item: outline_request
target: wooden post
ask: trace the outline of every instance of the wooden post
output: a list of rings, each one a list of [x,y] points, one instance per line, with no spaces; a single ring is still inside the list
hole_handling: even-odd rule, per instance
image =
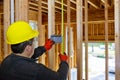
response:
[[[71,80],[71,61],[70,48],[71,47],[70,44],[70,36],[71,38],[70,31],[70,20],[71,22],[70,18],[71,20],[70,15],[70,10],[71,12],[70,7],[70,0],[67,0],[67,21],[68,33],[68,43],[65,44],[68,45],[68,53],[67,53],[69,57],[68,59],[68,63],[70,68],[68,73],[69,75],[68,76],[68,80]]]
[[[38,46],[43,46],[45,42],[45,25],[41,25],[40,27],[40,24],[37,25],[39,25],[38,28],[39,33],[38,42]],[[43,54],[39,59],[40,63],[41,63],[45,65],[45,54]],[[37,22],[39,23],[39,21]]]
[[[82,5],[83,1],[84,0],[79,0],[75,1],[77,2],[77,80],[83,80],[82,74],[83,76],[83,69],[82,71],[83,67],[83,61],[82,63],[83,60],[82,49],[83,35],[83,17],[82,19],[83,16],[82,11],[83,13],[82,9],[83,3]]]
[[[88,5],[87,0],[85,0],[85,18],[84,16],[85,20],[85,80],[88,80],[88,75],[89,77],[88,72]]]
[[[7,29],[10,24],[10,0],[4,0],[4,59],[7,55],[8,57],[9,52],[8,51],[8,46],[6,42],[6,33]]]
[[[114,15],[115,19],[115,60],[116,58],[115,63],[115,80],[119,80],[120,78],[120,1],[118,0],[114,0],[115,5],[114,10],[115,8],[115,17]]]
[[[75,25],[74,26],[75,28],[73,28],[74,34],[74,54],[75,52],[74,57],[74,66],[76,69],[77,65],[77,59],[76,61],[77,53],[76,55],[77,51],[77,32]]]
[[[56,44],[55,48],[56,50],[55,49],[56,56],[55,54],[56,58],[56,62],[55,60],[56,66],[55,68],[58,69],[59,65],[59,55],[58,57],[59,53],[59,44]],[[60,32],[59,30],[60,26],[58,25],[56,25],[55,30],[56,30],[56,34],[59,35],[60,35],[59,31]]]
[[[15,0],[15,19],[16,21],[21,20],[27,21],[28,23],[28,8],[29,10],[28,6],[29,8],[28,0]]]
[[[108,0],[105,0],[105,10],[104,8],[105,12],[105,57],[106,55],[105,62],[105,72],[106,76],[105,74],[105,80],[109,80],[108,77]]]
[[[2,21],[1,17],[2,19],[1,15],[3,14],[0,14],[0,64],[2,60],[2,50],[1,52],[2,48],[1,44],[2,45],[1,43],[1,37],[2,39],[1,35],[2,37],[1,33],[2,34],[1,32],[2,28],[1,19]]]
[[[51,35],[54,34],[55,34],[55,1],[53,0],[48,0],[48,37],[49,39]],[[55,68],[55,47],[54,45],[51,50],[50,49],[48,54],[49,56],[49,67],[54,70]]]
[[[42,5],[41,0],[39,0],[38,3],[38,23],[37,21],[39,34],[38,39],[38,46],[43,46],[45,42],[45,25],[42,25],[42,11],[41,7]],[[44,64],[45,64],[45,54],[44,54],[40,57],[39,61]]]

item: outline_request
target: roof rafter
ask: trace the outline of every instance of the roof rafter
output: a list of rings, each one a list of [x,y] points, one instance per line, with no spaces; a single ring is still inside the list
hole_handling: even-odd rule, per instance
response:
[[[70,2],[71,2],[75,4],[77,3],[73,0],[70,0]]]
[[[62,4],[61,2],[57,0],[54,1],[57,3]],[[77,9],[73,7],[69,7],[73,10],[75,10]],[[65,7],[67,7],[67,4],[63,4]]]
[[[101,1],[103,5],[104,7],[105,5],[105,0],[101,0]],[[107,2],[108,6],[109,7],[110,7],[110,3],[109,5],[110,1],[108,0],[108,4]]]
[[[32,2],[29,2],[29,4],[38,7],[38,4]],[[57,6],[55,6],[56,9],[61,10],[61,8]],[[47,2],[42,1],[42,4],[45,4],[48,5]],[[42,6],[43,9],[47,9],[48,10],[48,7]],[[37,9],[38,10],[37,8],[34,8],[36,10]],[[64,11],[67,11],[64,9]],[[58,12],[57,10],[56,12]],[[33,7],[32,7],[33,8]]]
[[[100,2],[97,0],[88,0],[88,3],[95,8],[98,9],[100,8]]]

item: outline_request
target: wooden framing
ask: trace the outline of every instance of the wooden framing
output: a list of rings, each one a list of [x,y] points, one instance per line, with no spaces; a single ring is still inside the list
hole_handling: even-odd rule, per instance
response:
[[[82,15],[83,11],[82,9],[84,8],[82,8],[83,4],[82,5],[83,1],[84,0],[76,0],[77,4],[77,10],[76,14],[77,16],[76,17],[77,21],[76,19],[77,23],[77,42],[76,40],[77,44],[77,80],[83,80],[83,69],[82,71],[83,67],[83,64],[82,59],[83,61],[82,49],[83,35],[83,18],[82,20],[83,13]]]
[[[68,53],[69,59],[68,57],[69,69],[70,67],[69,71],[68,75],[69,73],[68,78],[70,80],[71,80],[71,66],[73,66],[69,64],[71,64],[71,59],[70,55],[71,57],[70,52],[70,46],[71,48],[70,43],[71,45],[70,40],[71,39],[70,36],[71,38],[70,31],[70,25],[71,27],[70,22],[71,22],[70,13],[71,9],[70,11],[70,0],[67,0],[67,6],[68,4],[67,9],[67,21],[68,33],[68,43],[65,44],[68,45]]]
[[[85,11],[84,9],[85,13],[85,17],[84,15],[85,21],[85,25],[84,23],[85,27],[85,80],[88,80],[88,75],[89,77],[88,72],[88,5],[87,1],[89,0],[85,0]]]
[[[114,15],[115,19],[115,59],[116,57],[115,62],[115,72],[116,76],[115,74],[115,80],[119,80],[120,78],[120,1],[118,0],[114,0],[115,5],[114,10],[115,8],[115,17]]]
[[[67,0],[67,5],[65,2],[64,5],[65,8],[67,7],[67,11],[66,9],[64,9],[64,12],[66,12],[64,16],[67,16],[66,20],[64,17],[65,24],[67,24],[68,30],[68,38],[69,40],[70,38],[70,30],[71,24],[76,24],[77,22],[76,31],[76,37],[75,41],[76,45],[76,51],[77,65],[76,63],[77,69],[77,80],[82,80],[83,78],[83,56],[82,49],[83,49],[82,45],[85,41],[85,80],[88,80],[89,77],[88,72],[88,43],[91,42],[97,42],[102,41],[100,42],[105,42],[105,56],[106,54],[105,63],[105,80],[109,80],[108,71],[108,42],[110,42],[109,38],[113,40],[110,41],[114,42],[114,34],[109,35],[109,23],[113,22],[112,23],[112,26],[114,26],[114,20],[113,15],[114,10],[115,10],[115,37],[116,51],[115,49],[116,60],[115,64],[116,66],[116,70],[115,74],[116,80],[119,80],[120,78],[119,74],[120,74],[120,31],[120,19],[119,21],[120,13],[120,1],[118,0],[114,0],[115,4],[115,8],[113,9],[108,9],[109,5],[108,4],[108,0],[101,0],[99,1],[104,1],[104,9],[98,9],[100,8],[99,4],[98,7],[93,1],[95,0]],[[59,17],[61,9],[60,6],[56,6],[55,3],[62,4],[59,0],[48,0],[48,3],[44,1],[40,0],[38,2],[38,4],[31,3],[31,1],[29,4],[29,0],[15,0],[15,13],[13,10],[12,14],[16,13],[15,14],[15,18],[14,15],[11,15],[13,20],[14,17],[16,21],[19,20],[23,20],[28,22],[28,18],[31,14],[32,15],[30,19],[38,20],[38,29],[40,33],[39,36],[38,41],[38,45],[43,45],[43,44],[45,41],[47,36],[45,35],[46,29],[45,30],[46,25],[41,25],[43,24],[47,24],[48,21],[48,37],[49,39],[52,34],[55,34],[55,23],[56,22],[58,21],[58,25],[60,24],[61,17]],[[4,13],[1,13],[4,14],[4,41],[6,40],[6,31],[11,22],[13,22],[14,21],[10,20],[10,0],[3,0],[4,2]],[[53,46],[51,50],[48,53],[48,57],[49,61],[48,64],[49,68],[53,69],[53,70],[57,68],[58,67],[58,54],[55,53],[55,46]],[[4,57],[6,57],[8,55],[9,51],[9,46],[4,42]],[[95,12],[95,10],[88,10],[88,3],[98,10]],[[45,54],[40,60],[41,63],[45,64]],[[70,57],[70,41],[68,40],[68,54]],[[41,18],[44,17],[42,12],[43,12],[47,15],[48,12],[48,16],[45,16],[45,19]],[[69,56],[69,60],[70,70],[71,68],[71,59]],[[30,4],[36,6],[38,7],[31,7],[27,6]],[[76,4],[76,7],[71,6],[70,3]],[[100,29],[104,29],[106,31],[101,32],[98,30]],[[83,37],[83,27],[85,30],[85,34]],[[71,73],[69,71],[69,80],[71,80],[70,77]],[[83,7],[83,1],[85,1],[85,7]],[[70,19],[75,16],[77,16],[76,19]],[[47,6],[42,6],[42,4],[49,5]],[[1,45],[0,46],[0,54],[1,52],[1,47],[2,49]],[[58,19],[55,20],[56,15]],[[1,32],[1,25],[0,27],[0,34]],[[59,29],[57,28],[61,26],[57,26],[56,29]],[[111,13],[109,14],[107,13],[111,11]],[[28,15],[29,12],[31,12],[32,13]],[[102,14],[102,17],[100,17],[100,14]],[[59,46],[57,44],[57,50]],[[94,15],[91,13],[96,12],[94,14]],[[84,16],[83,17],[83,13],[86,15]],[[55,16],[55,12],[57,12],[57,13]],[[42,24],[42,21],[45,21],[45,23],[43,22]],[[0,35],[0,40],[1,38],[1,33]],[[33,16],[35,13],[35,17]],[[89,31],[90,28],[91,29],[90,32]],[[54,10],[57,9],[56,11]],[[82,11],[84,10],[85,12]],[[82,26],[84,25],[85,27]],[[114,31],[114,30],[110,30],[113,31]],[[100,36],[99,33],[101,34]],[[0,43],[1,44],[2,40]],[[105,17],[105,21],[104,19]],[[90,33],[90,37],[89,35]]]
[[[87,1],[90,5],[91,3],[91,6],[96,7],[94,8],[99,9],[100,7],[99,1],[96,0],[96,3],[95,0],[89,0]]]
[[[2,18],[1,20],[2,16],[1,18],[2,15],[0,13],[0,64],[2,60],[2,56],[3,58],[2,53],[3,55],[2,51],[2,41],[1,43],[2,36],[2,32],[1,34],[2,28],[2,23],[1,22]]]
[[[48,37],[49,39],[51,35],[54,34],[55,34],[55,1],[53,0],[48,0]],[[55,69],[55,59],[56,61],[55,56],[55,47],[54,45],[50,51],[49,49],[49,68],[53,69],[54,71]]]
[[[7,29],[10,24],[10,10],[9,12],[10,8],[10,0],[4,0],[4,59],[7,55],[8,57],[9,51],[8,50],[8,46],[6,42],[6,33]]]
[[[59,51],[60,46],[59,45],[61,44],[56,44],[55,47],[56,51],[55,49],[56,56],[55,54],[56,58],[55,62],[56,64],[54,65],[56,65],[55,69],[57,70],[59,66],[59,55],[58,57],[59,53],[60,49]],[[56,35],[60,35],[60,32],[59,34],[60,30],[59,31],[60,27],[61,26],[57,25],[55,26],[55,30],[56,34],[55,32]]]
[[[42,4],[41,0],[39,0],[38,3],[38,23],[37,21],[39,34],[38,39],[38,45],[40,46],[45,45],[42,43],[45,43],[45,27],[46,26],[42,25],[42,9],[41,8]],[[40,62],[44,64],[45,64],[45,55],[44,55],[40,57]]]
[[[108,77],[108,0],[105,0],[105,10],[104,8],[105,12],[105,57],[106,55],[105,62],[105,80],[109,80]]]
[[[56,3],[62,4],[59,0],[55,0]],[[76,11],[76,9],[72,7],[70,7],[71,9]],[[63,5],[67,7],[67,5],[65,4]]]
[[[38,24],[39,37],[38,38],[38,44],[39,46],[43,46],[45,42],[45,25],[42,25]],[[46,54],[44,54],[39,58],[39,62],[45,65],[46,65],[45,60]],[[39,23],[39,22],[38,21],[38,23]]]
[[[96,21],[97,22],[101,22],[105,21],[104,16],[104,9],[99,9],[95,10],[97,9],[93,10],[92,9],[88,10],[89,15],[88,13],[88,22],[92,22]],[[108,15],[109,21],[114,21],[114,9],[112,8],[113,9],[108,9],[108,12],[110,12]],[[71,23],[76,23],[76,17],[75,19],[76,15],[76,12],[75,11],[71,11],[71,16],[72,20],[71,18]],[[61,14],[56,13],[55,17],[57,17],[56,21],[55,21],[58,25],[60,23],[61,19]],[[43,24],[48,24],[47,19],[48,21],[48,16],[44,15],[43,22]],[[64,18],[64,22],[67,23],[67,18]],[[65,13],[64,16],[67,16],[67,13]],[[84,16],[81,18],[84,18],[85,14]],[[93,15],[93,13],[94,13],[94,14]],[[83,19],[83,21],[84,21],[84,20]]]
[[[28,0],[15,0],[15,21],[22,20],[29,22],[28,21],[28,8],[29,10],[28,6],[29,8],[28,4]]]

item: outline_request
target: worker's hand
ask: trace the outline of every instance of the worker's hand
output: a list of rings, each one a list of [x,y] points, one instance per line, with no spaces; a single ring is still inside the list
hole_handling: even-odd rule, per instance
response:
[[[60,60],[63,61],[67,61],[68,57],[64,51],[64,54],[59,54]]]
[[[44,48],[45,47],[46,50],[48,50],[52,48],[52,46],[55,42],[53,40],[49,39],[45,42]]]

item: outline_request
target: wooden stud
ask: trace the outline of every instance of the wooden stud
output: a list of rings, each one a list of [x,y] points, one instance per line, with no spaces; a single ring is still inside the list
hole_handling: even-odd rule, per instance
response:
[[[94,36],[95,32],[94,28],[94,24],[92,24],[92,36]]]
[[[45,42],[45,25],[41,25],[40,27],[40,24],[38,24],[39,37],[38,38],[38,46],[43,46]],[[45,61],[45,56],[47,55],[43,54],[39,59],[39,62],[45,65],[46,64]],[[39,23],[39,21],[37,22]]]
[[[98,35],[99,28],[99,24],[95,24],[97,31],[96,29],[97,35],[98,37],[99,33]]]
[[[39,0],[38,3],[38,23],[37,21],[39,34],[38,39],[38,44],[39,46],[43,46],[44,44],[42,43],[45,43],[45,25],[42,25],[42,7],[41,9],[42,4],[41,0]],[[39,60],[41,63],[45,64],[45,55],[42,55]]]
[[[76,28],[78,27],[73,28],[74,32],[73,30],[74,34],[74,66],[76,69],[77,66],[77,62],[76,64],[77,60],[76,61],[77,53],[76,55],[77,51],[77,32]],[[74,26],[76,26],[75,24]]]
[[[1,36],[2,32],[1,34],[2,27],[2,23],[1,22],[2,18],[0,13],[0,64],[2,60],[2,53],[3,55],[2,50],[2,42],[1,44],[2,34]]]
[[[119,80],[120,78],[120,1],[118,0],[114,0],[115,5],[114,10],[115,8],[115,80]]]
[[[71,64],[70,66],[71,62],[71,58],[70,55],[71,57],[70,50],[70,46],[71,48],[70,43],[71,45],[70,40],[70,36],[71,38],[70,31],[70,20],[71,22],[70,18],[71,20],[70,15],[70,10],[71,12],[70,7],[70,0],[67,0],[67,25],[68,29],[67,27],[68,31],[67,35],[68,33],[67,37],[68,36],[67,38],[69,39],[67,39],[68,41],[69,42],[65,44],[68,46],[68,53],[67,53],[69,57],[68,59],[68,63],[70,68],[68,73],[69,75],[68,74],[68,79],[71,80]]]
[[[56,3],[62,4],[59,0],[55,0]],[[72,7],[70,7],[71,9],[76,11],[76,9]],[[67,7],[68,6],[64,3],[63,5]]]
[[[58,57],[59,53],[59,44],[56,44],[55,48],[56,52],[55,50],[56,55],[54,56],[56,56],[56,60],[55,63],[57,63],[55,68],[58,69],[59,65],[59,55]],[[58,25],[57,24],[55,28],[56,32],[56,35],[61,35],[59,33],[60,31],[59,30],[60,26]]]
[[[55,34],[55,1],[53,0],[48,0],[48,37],[49,39],[51,35],[54,34]],[[49,49],[49,55],[48,53],[49,57],[49,68],[53,69],[54,71],[55,69],[55,47],[54,45],[50,51]]]
[[[105,0],[105,10],[104,8],[105,12],[105,57],[106,55],[105,62],[105,80],[108,80],[108,0]]]
[[[8,46],[6,42],[6,33],[7,29],[10,24],[10,0],[4,0],[4,59],[7,55],[8,57],[9,52],[8,51]]]
[[[88,75],[89,77],[88,72],[88,5],[87,0],[85,0],[85,18],[84,16],[85,20],[85,80],[88,80]]]
[[[76,15],[77,19],[76,17],[77,21],[76,19],[77,23],[77,80],[83,80],[83,76],[82,78],[83,74],[83,61],[82,63],[83,59],[82,50],[83,36],[83,18],[82,20],[83,15],[82,12],[83,14],[82,6],[83,6],[82,2],[83,4],[83,0],[76,0],[77,4],[77,15],[76,13],[77,17]]]
[[[21,20],[27,21],[28,23],[28,8],[29,10],[28,6],[29,8],[28,4],[28,0],[15,0],[15,19],[16,21]]]

